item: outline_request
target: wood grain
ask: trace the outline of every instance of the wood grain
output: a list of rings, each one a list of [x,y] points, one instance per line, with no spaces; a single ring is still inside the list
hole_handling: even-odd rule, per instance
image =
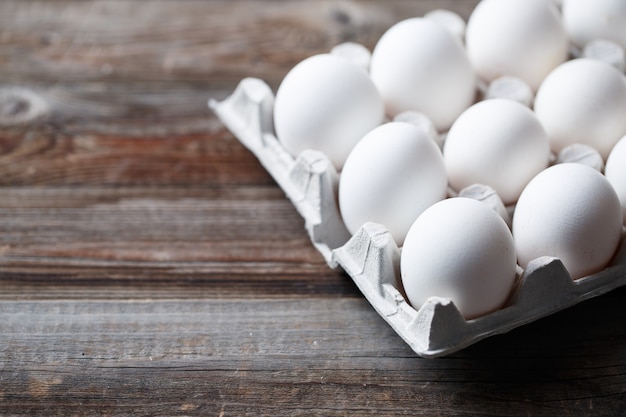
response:
[[[371,48],[385,29],[398,20],[439,8],[453,9],[466,18],[478,0],[352,1],[76,1],[11,0],[0,2],[0,416],[381,416],[419,415],[430,416],[626,416],[626,289],[621,289],[438,360],[419,359],[377,315],[342,271],[331,270],[311,245],[300,216],[256,160],[206,108],[208,97],[224,98],[244,76],[263,77],[274,89],[295,62],[345,41],[357,41]]]
[[[124,414],[141,415],[268,415],[471,415],[624,415],[623,388],[626,382],[623,353],[624,332],[615,333],[615,326],[607,325],[613,320],[623,320],[623,290],[515,331],[510,335],[493,338],[456,355],[440,360],[418,360],[361,298],[282,300],[248,299],[244,302],[211,298],[119,301],[25,301],[3,302],[3,334],[11,341],[3,345],[3,415],[67,415],[68,409],[82,415]],[[603,323],[595,327],[593,314],[605,314]]]

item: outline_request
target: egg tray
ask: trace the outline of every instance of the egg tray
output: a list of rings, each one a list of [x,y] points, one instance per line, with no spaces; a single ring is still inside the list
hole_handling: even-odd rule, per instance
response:
[[[399,270],[401,250],[383,225],[372,223],[365,224],[351,237],[341,218],[336,201],[336,193],[339,176],[329,159],[322,152],[307,150],[294,159],[282,146],[273,133],[273,115],[274,93],[264,81],[254,78],[244,78],[230,96],[222,101],[209,100],[209,106],[226,126],[257,158],[286,194],[305,221],[305,226],[312,242],[331,268],[342,268],[352,279],[369,302],[378,313],[412,349],[418,356],[433,358],[453,353],[490,336],[503,333],[591,298],[601,295],[626,284],[626,245],[624,237],[610,265],[599,273],[573,281],[559,259],[545,256],[531,261],[524,272],[519,267],[514,287],[508,300],[501,309],[473,320],[465,320],[450,298],[432,297],[417,311],[407,301],[402,290]]]

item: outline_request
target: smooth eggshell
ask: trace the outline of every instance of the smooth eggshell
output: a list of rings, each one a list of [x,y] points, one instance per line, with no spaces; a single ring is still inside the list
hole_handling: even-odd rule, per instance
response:
[[[280,85],[276,94],[274,109],[274,123],[277,137],[290,154],[296,156],[307,148],[321,151],[329,157],[337,169],[341,168],[350,151],[360,138],[383,121],[384,115],[384,107],[380,95],[364,69],[340,56],[328,54],[319,54],[306,59],[295,66],[285,77]]]
[[[485,204],[472,199],[458,197],[444,200],[430,207],[413,224],[407,236],[401,255],[401,278],[404,289],[411,304],[417,309],[433,296],[445,297],[451,299],[465,318],[470,319],[486,314],[501,307],[508,297],[515,279],[516,271],[516,258],[514,242],[509,229],[500,216]]]
[[[597,272],[604,268],[613,256],[621,238],[623,214],[619,199],[609,181],[598,171],[588,166],[576,163],[565,163],[552,166],[539,174],[528,184],[519,199],[514,213],[512,230],[518,253],[518,260],[523,269],[533,259],[543,256],[553,256],[561,260],[573,279],[577,279]]]
[[[508,75],[518,77],[530,85],[535,91],[550,71],[566,60],[568,52],[568,39],[557,8],[552,2],[544,0],[483,0],[476,6],[467,23],[466,36],[467,53],[479,76],[488,82],[501,76]]]
[[[374,222],[384,225],[390,232],[397,244],[401,245],[410,226],[423,210],[446,196],[447,180],[441,152],[434,141],[421,129],[409,123],[391,122],[378,127],[368,134],[357,144],[345,163],[339,182],[339,205],[341,214],[348,230],[354,234],[365,222]]]
[[[545,131],[532,110],[520,103],[506,99],[490,99],[478,103],[466,110],[455,122],[448,133],[443,149],[444,159],[450,184],[457,191],[473,184],[482,184],[492,187],[502,199],[505,204],[510,204],[515,202],[526,185],[536,174],[548,166],[550,155],[549,142]]]
[[[553,152],[558,153],[566,146],[576,143],[582,143],[593,147],[606,159],[611,149],[620,138],[626,134],[626,77],[613,67],[605,62],[589,59],[574,59],[559,66],[546,78],[536,94],[534,109],[548,134]]]
[[[476,78],[462,45],[454,35],[440,24],[425,18],[412,18],[397,23],[386,31],[379,40],[373,51],[370,67],[371,77],[381,94],[386,104],[388,113],[392,117],[399,113],[410,110],[424,113],[431,119],[439,131],[445,131],[459,114],[474,101],[476,93]]]
[[[617,143],[611,152],[607,160],[605,168],[605,176],[614,188],[621,202],[623,213],[623,222],[626,227],[626,135]]]
[[[605,39],[617,42],[626,50],[626,1],[622,0],[564,0],[562,7],[563,21],[567,32],[574,43],[580,47],[584,47],[588,43],[597,39]]]

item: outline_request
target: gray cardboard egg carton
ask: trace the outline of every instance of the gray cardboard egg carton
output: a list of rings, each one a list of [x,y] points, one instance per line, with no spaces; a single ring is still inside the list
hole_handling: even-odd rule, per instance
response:
[[[268,85],[259,79],[247,78],[242,80],[232,95],[220,102],[211,99],[208,104],[230,131],[254,154],[283,190],[305,220],[305,226],[313,243],[331,268],[341,267],[347,272],[373,307],[420,357],[440,357],[459,350],[490,336],[507,332],[515,328],[626,284],[626,245],[623,240],[610,266],[600,273],[573,281],[559,259],[544,256],[531,262],[525,271],[519,271],[514,290],[505,306],[497,311],[473,320],[465,320],[451,300],[433,296],[419,310],[415,310],[403,297],[399,269],[401,248],[397,246],[384,226],[372,223],[365,225],[351,237],[342,221],[336,202],[338,173],[325,155],[316,151],[306,151],[294,159],[281,145],[273,133],[273,111],[274,95]]]

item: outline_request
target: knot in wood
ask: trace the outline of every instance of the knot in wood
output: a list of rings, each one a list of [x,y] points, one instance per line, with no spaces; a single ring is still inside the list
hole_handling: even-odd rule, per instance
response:
[[[27,123],[41,118],[48,113],[48,106],[42,97],[31,90],[19,87],[6,87],[0,89],[0,126],[7,126]]]

